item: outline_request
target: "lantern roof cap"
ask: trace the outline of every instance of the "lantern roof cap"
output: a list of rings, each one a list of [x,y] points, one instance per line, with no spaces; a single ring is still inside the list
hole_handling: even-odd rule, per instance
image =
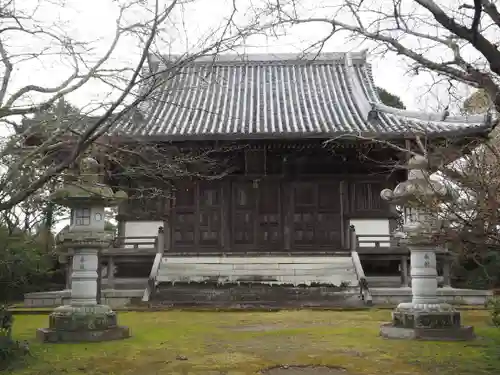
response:
[[[52,193],[49,199],[58,204],[72,208],[86,206],[116,206],[122,201],[127,199],[128,195],[123,191],[114,192],[111,187],[101,182],[100,167],[99,163],[94,158],[88,157],[80,159],[78,173],[66,173],[63,186]]]

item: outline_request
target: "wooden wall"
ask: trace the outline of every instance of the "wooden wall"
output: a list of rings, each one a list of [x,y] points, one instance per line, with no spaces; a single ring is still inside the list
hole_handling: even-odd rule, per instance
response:
[[[210,181],[181,181],[174,186],[173,199],[162,205],[152,201],[145,206],[140,200],[128,206],[136,213],[143,209],[141,217],[145,220],[162,217],[166,223],[165,227],[170,229],[171,251],[183,253],[264,252],[337,251],[345,247],[345,236],[350,218],[386,218],[392,216],[389,206],[380,199],[380,190],[388,184],[383,181],[372,181],[365,179],[346,179],[341,176],[332,176],[293,180],[276,177],[264,177],[250,179],[242,176]],[[151,215],[150,207],[155,207],[155,215]]]
[[[393,188],[401,176],[388,173],[387,164],[394,156],[384,149],[364,150],[354,147],[335,150],[327,149],[318,140],[318,144],[300,143],[286,144],[282,143],[249,145],[226,154],[226,164],[231,165],[233,169],[230,175],[221,179],[194,179],[189,177],[171,180],[168,192],[156,196],[146,195],[130,200],[128,205],[121,210],[121,221],[139,220],[152,221],[165,220],[165,228],[170,228],[170,250],[179,253],[212,253],[333,251],[345,248],[349,218],[387,218],[392,215],[389,206],[380,199],[380,191],[387,186]],[[137,179],[132,183],[139,184]]]

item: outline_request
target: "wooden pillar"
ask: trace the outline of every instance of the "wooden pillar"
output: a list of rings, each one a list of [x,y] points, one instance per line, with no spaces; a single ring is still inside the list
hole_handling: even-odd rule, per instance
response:
[[[293,186],[290,179],[285,178],[282,183],[283,205],[282,210],[283,214],[284,248],[286,251],[290,251],[292,246],[292,224],[291,222],[292,218],[293,196],[292,194]]]
[[[350,227],[347,227],[347,231],[345,226],[346,222],[344,209],[345,197],[344,193],[345,185],[345,181],[341,180],[339,186],[339,200],[340,198],[339,204],[340,214],[341,246],[343,249],[350,248]]]
[[[114,272],[114,260],[113,256],[109,256],[108,260],[107,269],[107,288],[110,289],[114,289],[115,285]]]
[[[231,210],[232,202],[232,183],[230,179],[226,179],[226,180],[222,182],[222,200],[221,231],[222,229],[221,238],[221,247],[224,253],[230,251],[231,245],[231,222],[233,218]],[[170,250],[171,244],[167,241],[170,241],[171,236],[165,239],[165,243]],[[167,236],[170,232],[170,228],[166,226],[165,229],[165,233]],[[170,225],[166,221],[165,225]]]
[[[409,277],[408,260],[408,256],[402,256],[401,259],[401,279],[402,287],[408,287],[409,285]]]
[[[354,224],[349,227],[349,247],[351,251],[357,251],[358,244],[356,232]]]
[[[158,237],[163,235],[163,247],[162,251],[170,251],[172,247],[173,229],[172,225],[174,217],[173,218],[174,212],[174,197],[172,191],[168,191],[168,197],[165,203],[165,210],[166,214],[163,220],[163,227],[158,227]],[[222,197],[223,201],[229,197],[223,195]],[[224,217],[224,210],[222,215]],[[227,192],[223,191],[223,194]]]
[[[165,240],[167,239],[166,232],[163,227],[159,226],[158,231],[156,243],[156,249],[157,253],[159,253],[163,254],[165,250],[167,245]]]

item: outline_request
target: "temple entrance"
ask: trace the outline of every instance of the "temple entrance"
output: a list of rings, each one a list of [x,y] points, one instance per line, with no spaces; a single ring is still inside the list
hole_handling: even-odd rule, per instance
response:
[[[230,205],[232,213],[231,230],[231,251],[237,252],[242,251],[282,251],[284,242],[283,203],[282,187],[279,181],[249,181],[239,182],[232,182],[232,195]]]
[[[302,182],[290,181],[277,178],[251,180],[247,179],[239,179],[220,181],[204,181],[178,187],[172,217],[172,238],[174,251],[203,253],[204,252],[280,252],[301,251],[338,251],[341,245],[342,229],[342,218],[339,182]]]

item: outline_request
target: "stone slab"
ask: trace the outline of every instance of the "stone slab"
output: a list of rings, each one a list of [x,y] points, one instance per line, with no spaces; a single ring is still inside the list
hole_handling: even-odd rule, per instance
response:
[[[457,305],[476,305],[480,306],[485,304],[489,298],[493,295],[492,291],[484,290],[466,289],[462,289],[447,287],[437,288],[437,295],[441,302]],[[412,292],[410,287],[396,287],[392,288],[384,287],[370,287],[374,305],[396,305],[403,302],[411,302],[412,298]]]
[[[359,289],[350,287],[344,290],[336,287],[320,286],[308,286],[301,287],[277,285],[273,286],[262,284],[227,284],[219,285],[215,283],[189,283],[183,284],[177,283],[173,284],[160,284],[157,291],[153,294],[150,304],[155,307],[167,306],[172,307],[196,307],[204,306],[214,308],[234,308],[245,309],[253,307],[266,308],[295,308],[318,307],[359,307],[364,305],[359,295]]]
[[[100,342],[126,339],[130,337],[130,331],[128,327],[122,326],[117,326],[102,330],[71,331],[54,330],[47,328],[43,328],[37,329],[36,336],[37,340],[43,343],[60,343],[65,342],[69,343],[88,342]]]
[[[397,327],[390,323],[386,323],[380,326],[380,335],[385,338],[392,339],[397,339],[439,341],[465,341],[472,340],[476,337],[472,326],[465,326],[449,328],[411,328]]]
[[[447,328],[445,329],[453,328],[457,328],[461,327],[461,314],[457,311],[423,311],[419,312],[409,311],[395,311],[392,313],[393,325],[397,327],[408,328],[425,328],[436,329]]]
[[[44,307],[54,307],[62,305],[69,305],[71,301],[70,290],[63,290],[61,291],[28,293],[24,295],[24,305],[29,308]],[[121,308],[127,306],[133,298],[142,298],[145,289],[106,289],[102,291],[102,302],[107,305],[113,308]]]

